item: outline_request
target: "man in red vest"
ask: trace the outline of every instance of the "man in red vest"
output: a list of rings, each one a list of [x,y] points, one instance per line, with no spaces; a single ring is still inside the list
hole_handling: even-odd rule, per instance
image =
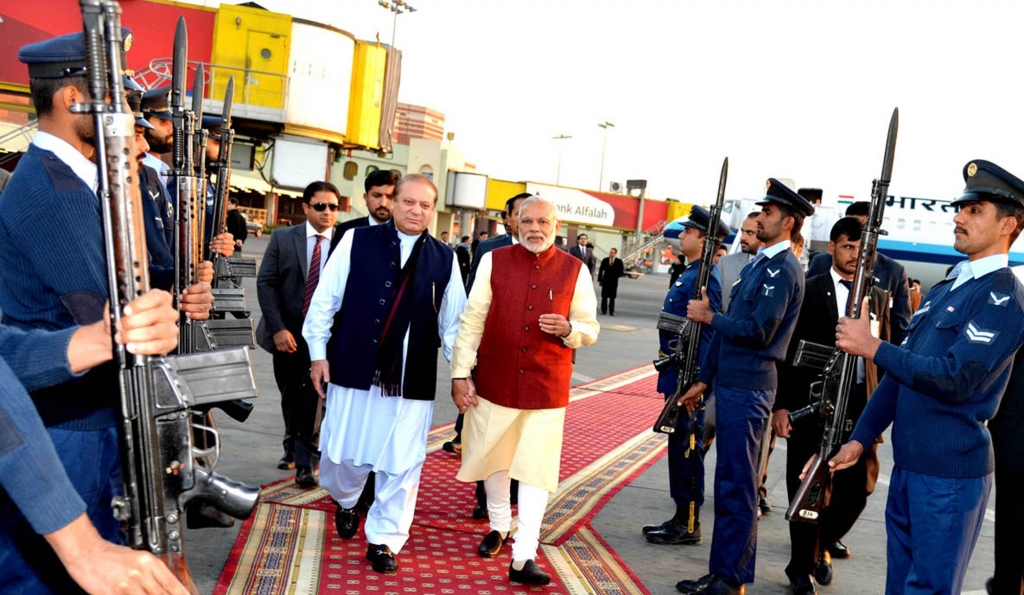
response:
[[[466,412],[462,466],[457,478],[468,483],[484,479],[491,530],[477,549],[482,557],[497,557],[511,528],[510,478],[519,480],[518,500],[519,522],[509,573],[510,581],[528,584],[548,584],[551,578],[535,564],[541,525],[549,495],[557,489],[565,412],[568,405],[573,349],[595,343],[599,329],[596,314],[597,301],[590,274],[581,261],[552,246],[560,224],[553,203],[534,195],[522,202],[519,215],[519,244],[493,250],[481,258],[455,343],[451,361],[452,397],[461,412]]]

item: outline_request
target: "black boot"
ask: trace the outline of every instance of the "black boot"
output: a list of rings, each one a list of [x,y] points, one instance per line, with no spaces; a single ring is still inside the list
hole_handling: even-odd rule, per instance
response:
[[[689,503],[682,505],[677,505],[677,513],[675,517],[662,525],[662,529],[645,532],[645,536],[650,543],[662,545],[698,545],[702,543],[699,519],[699,509],[694,505],[691,519]]]

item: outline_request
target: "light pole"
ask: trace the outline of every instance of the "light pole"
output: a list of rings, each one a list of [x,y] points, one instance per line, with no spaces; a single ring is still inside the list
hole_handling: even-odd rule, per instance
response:
[[[601,168],[600,173],[598,189],[599,192],[603,191],[603,178],[607,138],[607,129],[614,127],[613,123],[606,121],[597,125],[604,130],[604,136],[602,150]]]
[[[394,0],[390,2],[386,0],[379,0],[378,4],[386,9],[390,10],[394,13],[393,24],[393,30],[391,48],[395,48],[395,41],[397,25],[397,16],[406,12],[414,12],[417,10],[403,0]]]
[[[562,152],[563,144],[559,142],[559,149],[558,166],[556,176],[556,186],[560,186],[560,172],[562,161]],[[560,141],[570,139],[573,137],[566,135],[562,134],[553,138],[553,140],[557,140]]]

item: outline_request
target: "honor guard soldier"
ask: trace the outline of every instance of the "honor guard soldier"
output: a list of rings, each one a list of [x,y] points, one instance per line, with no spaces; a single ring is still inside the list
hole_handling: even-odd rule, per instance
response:
[[[97,136],[92,115],[73,112],[72,106],[90,101],[84,35],[79,32],[23,46],[17,58],[28,66],[31,96],[39,119],[39,129],[0,200],[0,264],[3,276],[0,286],[0,307],[6,324],[28,330],[58,331],[103,320],[109,291],[104,240],[97,194],[97,166],[93,161]],[[119,542],[119,523],[109,510],[113,496],[121,492],[118,385],[117,377],[108,363],[54,386],[34,390],[31,394],[70,479],[85,503],[85,511],[103,539]],[[52,551],[36,537],[22,516],[9,511],[10,501],[0,504],[0,581],[15,581],[25,593],[67,593],[74,589],[66,573],[53,572]],[[212,299],[207,285],[205,294],[187,292],[181,296],[181,308],[194,317],[207,318]],[[122,30],[126,52],[131,42],[130,31]],[[91,453],[84,465],[82,453]]]
[[[902,348],[872,338],[866,320],[841,319],[837,327],[837,345],[846,352],[872,360],[886,374],[866,406],[849,441],[829,463],[836,471],[853,465],[890,424],[894,462],[886,509],[887,551],[886,593],[960,593],[969,560],[980,532],[993,479],[993,447],[986,421],[994,417],[1009,379],[1014,355],[1024,340],[1024,289],[1008,266],[1008,250],[1024,227],[1024,182],[991,162],[976,160],[964,166],[965,191],[953,204],[960,208],[954,219],[954,249],[969,257],[957,265],[944,280],[932,288],[912,318]]]
[[[697,545],[701,543],[699,512],[704,500],[703,422],[704,412],[702,406],[694,417],[683,416],[675,432],[668,435],[668,451],[670,493],[676,505],[675,516],[662,524],[645,526],[642,530],[648,541],[655,544],[676,545]],[[702,251],[710,220],[710,213],[704,207],[694,206],[679,238],[682,255],[686,257],[688,264],[667,294],[663,306],[663,311],[680,316],[686,316],[688,302],[695,294]],[[721,308],[722,288],[717,268],[713,266],[706,290],[710,305],[716,312]],[[679,369],[672,365],[659,373],[658,390],[668,398],[675,392]],[[668,356],[675,352],[673,344],[679,335],[665,330],[660,330],[660,357]],[[711,344],[713,332],[709,326],[702,328],[699,357],[702,361]],[[714,241],[718,243],[729,234],[730,228],[721,221]],[[695,444],[691,447],[689,440],[691,433],[695,433]]]
[[[746,592],[743,585],[754,581],[758,499],[758,455],[765,426],[769,420],[777,386],[776,365],[784,360],[804,293],[804,271],[790,248],[790,239],[800,231],[805,217],[812,215],[815,207],[776,179],[769,179],[761,213],[757,219],[757,237],[764,245],[756,258],[743,268],[738,281],[731,287],[729,309],[724,315],[713,310],[707,297],[689,302],[687,315],[690,320],[709,325],[716,333],[695,384],[679,401],[693,410],[711,380],[715,380],[718,451],[715,482],[715,518],[708,574],[696,580],[684,580],[677,584],[677,590],[687,594],[720,595]]]
[[[145,91],[142,98],[141,108],[145,118],[153,128],[146,131],[145,138],[149,146],[149,150],[146,154],[143,163],[159,173],[159,180],[166,190],[171,169],[158,155],[171,153],[173,149],[173,133],[172,114],[170,110],[170,99],[171,85]]]

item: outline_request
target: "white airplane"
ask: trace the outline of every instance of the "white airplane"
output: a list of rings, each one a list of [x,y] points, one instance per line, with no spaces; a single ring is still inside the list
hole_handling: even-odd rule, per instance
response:
[[[953,249],[954,229],[953,217],[957,211],[950,200],[943,200],[904,196],[889,196],[883,216],[883,229],[888,234],[879,238],[878,250],[906,266],[908,277],[919,279],[925,291],[943,278],[948,268],[966,257]],[[839,196],[834,205],[817,205],[815,215],[805,221],[803,231],[811,250],[826,251],[832,226],[853,200],[853,196]],[[747,213],[758,208],[754,203],[762,199],[727,199],[723,208],[722,219],[734,230],[738,229]],[[1011,266],[1024,266],[1024,233],[1011,248],[1009,259]],[[682,228],[680,223],[686,219],[682,218],[667,225],[664,232],[666,240],[678,253],[678,235]],[[732,242],[731,251],[738,250],[738,243]],[[731,242],[732,236],[725,241]]]

